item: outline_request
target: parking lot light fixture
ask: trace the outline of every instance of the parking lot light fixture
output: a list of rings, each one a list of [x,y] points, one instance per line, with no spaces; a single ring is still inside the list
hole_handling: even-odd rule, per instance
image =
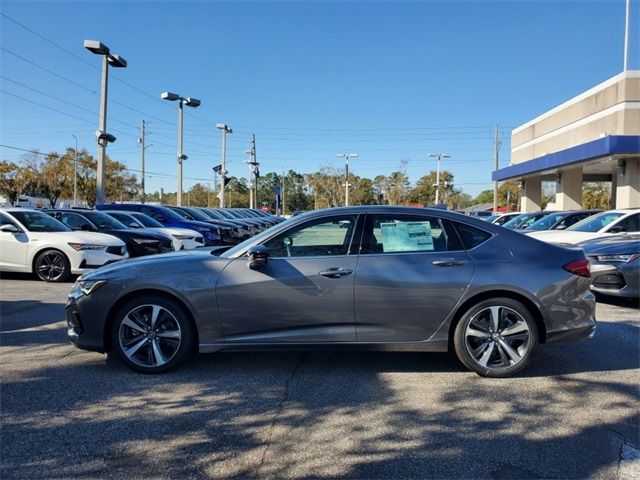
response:
[[[169,101],[179,101],[178,118],[178,136],[177,155],[178,169],[177,192],[177,206],[182,206],[183,181],[183,163],[188,157],[183,152],[183,106],[186,105],[193,108],[196,108],[201,105],[201,101],[197,99],[189,97],[183,97],[174,93],[166,91],[160,94],[161,99]]]
[[[345,206],[349,206],[349,187],[351,186],[348,181],[349,167],[349,158],[357,158],[359,154],[355,153],[344,153],[340,154],[336,154],[338,158],[345,158],[345,185],[344,183],[345,189]]]
[[[127,64],[126,60],[118,55],[111,54],[110,49],[98,40],[84,40],[84,47],[92,53],[103,57],[102,66],[102,76],[100,102],[99,125],[99,129],[100,135],[97,135],[98,151],[96,181],[96,204],[101,204],[105,203],[105,166],[106,148],[107,144],[115,140],[114,136],[107,134],[107,101],[108,79],[108,70],[109,66],[117,68],[126,68]]]
[[[223,123],[216,124],[216,128],[220,129],[222,133],[221,152],[221,163],[222,167],[221,172],[221,189],[219,199],[220,197],[220,208],[225,208],[225,196],[226,170],[226,135],[233,132],[233,130]]]
[[[450,155],[445,153],[432,153],[428,156],[433,158],[433,157],[437,158],[436,181],[434,185],[436,189],[435,198],[435,204],[438,205],[439,203],[440,179],[440,162],[442,158],[450,158]]]

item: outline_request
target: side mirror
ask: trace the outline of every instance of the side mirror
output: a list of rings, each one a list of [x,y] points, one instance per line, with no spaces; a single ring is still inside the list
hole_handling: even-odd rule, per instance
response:
[[[167,221],[166,217],[165,217],[162,215],[157,215],[159,216],[155,217],[157,221],[161,222],[165,222]]]
[[[268,252],[267,248],[263,245],[257,245],[249,248],[247,254],[249,259],[248,265],[250,269],[255,270],[260,269],[266,265],[268,257]]]
[[[556,228],[556,230],[564,230],[568,227],[565,225],[558,225]]]
[[[19,230],[15,225],[11,224],[1,225],[0,230],[1,232],[16,233],[20,232],[19,231]]]
[[[614,226],[610,228],[608,232],[611,233],[621,233],[626,232],[626,228],[618,225],[619,226]]]
[[[135,228],[133,229],[140,228],[141,228],[140,225],[135,222],[131,222],[127,225],[131,228]]]
[[[80,230],[85,231],[94,231],[94,228],[89,224],[85,224],[87,223],[80,225]]]

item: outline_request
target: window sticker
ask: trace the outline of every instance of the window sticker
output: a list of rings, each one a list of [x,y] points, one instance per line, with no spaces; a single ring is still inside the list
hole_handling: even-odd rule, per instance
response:
[[[382,235],[383,245],[383,252],[387,253],[392,252],[429,251],[434,251],[434,245],[430,222],[426,221],[424,222],[397,222],[381,223],[380,227]]]

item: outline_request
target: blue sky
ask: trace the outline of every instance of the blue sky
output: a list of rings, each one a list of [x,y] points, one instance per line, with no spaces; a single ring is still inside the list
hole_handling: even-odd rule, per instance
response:
[[[293,169],[307,174],[323,166],[342,167],[337,152],[358,152],[360,157],[351,161],[351,172],[365,177],[392,173],[403,159],[412,182],[436,166],[429,152],[448,152],[451,156],[444,167],[454,172],[456,185],[474,195],[491,185],[494,125],[501,125],[501,166],[508,166],[510,129],[622,71],[625,0],[600,2],[517,2],[227,2],[0,2],[0,71],[1,143],[21,148],[62,151],[80,138],[80,146],[96,153],[95,134],[98,119],[99,59],[82,48],[83,39],[98,39],[129,61],[128,69],[111,69],[108,130],[119,138],[107,152],[133,169],[139,169],[138,127],[142,118],[150,122],[147,155],[147,190],[175,191],[177,105],[158,99],[162,90],[202,99],[202,106],[185,115],[185,188],[202,179],[211,179],[212,167],[220,162],[220,135],[214,124],[225,121],[234,131],[228,142],[228,169],[232,175],[247,177],[245,152],[254,132],[262,172]],[[633,23],[632,68],[638,68],[637,23]],[[0,147],[1,160],[18,160],[22,152]],[[638,11],[638,0],[633,0],[632,9]]]

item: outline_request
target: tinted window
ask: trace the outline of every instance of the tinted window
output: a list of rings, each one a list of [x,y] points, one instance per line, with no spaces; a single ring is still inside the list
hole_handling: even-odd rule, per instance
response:
[[[460,237],[464,246],[467,250],[471,249],[479,245],[490,238],[492,234],[479,229],[465,224],[454,222]]]
[[[141,211],[145,214],[150,216],[155,219],[159,220],[163,218],[168,219],[179,221],[185,220],[179,215],[175,212],[168,208],[156,206],[157,207],[150,207],[142,206]]]
[[[441,219],[416,215],[403,215],[380,214],[371,216],[365,229],[365,235],[363,249],[361,253],[366,254],[423,252],[436,252],[456,250],[462,249],[455,233],[451,228],[447,229],[447,224]]]
[[[66,225],[75,230],[80,230],[84,226],[88,227],[91,229],[95,229],[95,226],[91,224],[92,223],[82,216],[74,213],[66,212],[60,212],[58,218]]]
[[[8,225],[12,225],[16,227],[17,228],[19,228],[13,221],[1,214],[0,215],[0,226]]]
[[[528,230],[535,231],[547,230],[551,228],[555,224],[565,216],[562,214],[550,214],[536,221],[528,227]]]
[[[140,226],[140,222],[138,222],[128,214],[121,213],[109,212],[108,215],[114,218],[120,222],[129,227],[131,223],[135,223],[136,225]]]
[[[625,232],[636,232],[640,231],[640,214],[632,215],[621,221],[615,226],[623,227]]]
[[[83,212],[82,216],[86,217],[95,225],[100,229],[108,230],[127,229],[127,227],[117,220],[103,213],[95,211],[89,212]]]
[[[12,214],[28,231],[35,232],[57,232],[70,231],[70,229],[62,223],[46,214],[37,212],[24,211],[26,212],[12,212]]]
[[[327,218],[317,219],[289,229],[268,241],[265,245],[268,249],[270,257],[294,257],[347,255],[355,229],[357,216],[353,215],[346,215]]]
[[[154,219],[144,214],[140,213],[132,213],[132,216],[137,220],[143,225],[146,227],[157,228],[163,228],[164,226],[160,223]]]

